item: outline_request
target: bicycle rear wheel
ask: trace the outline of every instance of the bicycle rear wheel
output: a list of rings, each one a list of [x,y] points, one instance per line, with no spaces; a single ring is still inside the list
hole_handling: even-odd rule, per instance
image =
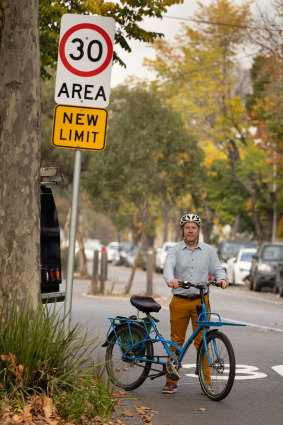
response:
[[[217,332],[213,332],[207,335],[207,346],[210,359],[212,363],[212,366],[210,366],[207,358],[203,341],[200,347],[198,356],[199,378],[200,384],[203,391],[211,400],[219,401],[225,398],[231,390],[234,382],[235,374],[235,358],[233,348],[227,336],[218,331]]]
[[[119,387],[121,387],[128,391],[134,390],[142,384],[148,376],[151,366],[151,362],[144,361],[147,359],[153,359],[153,345],[151,341],[144,341],[147,335],[145,329],[141,326],[135,323],[125,323],[116,329],[116,336],[114,332],[109,336],[109,343],[106,350],[106,368],[107,372],[110,377],[112,382]],[[123,357],[123,354],[132,346],[133,346],[127,354],[129,358]]]

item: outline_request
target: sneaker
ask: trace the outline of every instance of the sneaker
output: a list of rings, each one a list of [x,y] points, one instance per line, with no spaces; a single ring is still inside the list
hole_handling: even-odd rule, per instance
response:
[[[209,392],[214,394],[214,391],[211,385],[209,383],[208,386],[207,386],[209,391],[211,391]]]
[[[163,389],[162,388],[162,393],[167,394],[171,394],[177,391],[177,385],[175,383],[167,382]]]

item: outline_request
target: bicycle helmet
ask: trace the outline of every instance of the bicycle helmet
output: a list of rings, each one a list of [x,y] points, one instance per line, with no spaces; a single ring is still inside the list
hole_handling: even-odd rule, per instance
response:
[[[185,223],[189,222],[193,222],[196,223],[199,228],[201,224],[201,220],[199,216],[194,214],[188,213],[183,216],[180,221],[180,226],[182,227]]]

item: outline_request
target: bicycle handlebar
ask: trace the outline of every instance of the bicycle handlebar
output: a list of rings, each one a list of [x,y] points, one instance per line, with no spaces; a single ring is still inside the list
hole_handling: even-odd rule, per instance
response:
[[[215,280],[211,282],[206,282],[202,283],[194,284],[187,281],[182,281],[179,283],[179,287],[181,287],[185,289],[189,289],[190,287],[194,287],[197,289],[205,289],[209,287],[211,285],[217,286],[218,287],[222,287],[220,286],[222,285]]]

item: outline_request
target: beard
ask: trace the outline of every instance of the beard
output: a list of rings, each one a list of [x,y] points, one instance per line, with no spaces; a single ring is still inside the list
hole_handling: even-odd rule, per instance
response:
[[[199,238],[198,236],[193,240],[188,240],[185,236],[184,238],[185,242],[189,245],[193,245],[198,242]]]

